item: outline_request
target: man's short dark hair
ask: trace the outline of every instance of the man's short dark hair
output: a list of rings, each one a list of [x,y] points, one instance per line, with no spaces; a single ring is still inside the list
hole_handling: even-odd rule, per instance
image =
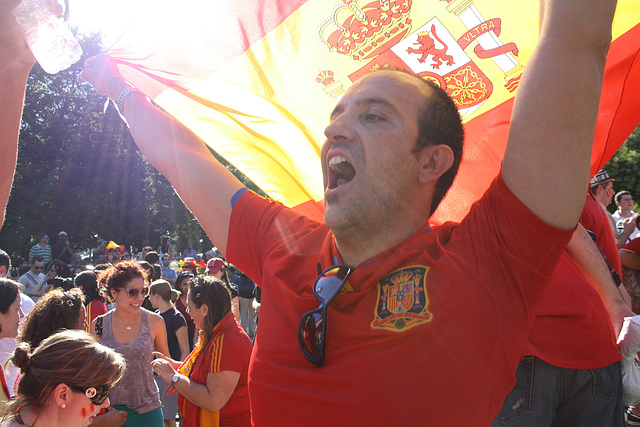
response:
[[[429,87],[430,93],[423,106],[418,112],[418,137],[413,152],[417,156],[426,146],[445,145],[451,148],[454,156],[452,166],[438,179],[430,209],[429,216],[433,214],[451,186],[457,174],[463,154],[464,131],[460,115],[454,101],[445,90],[432,80],[424,78],[408,70],[393,68],[393,70],[405,73],[414,77]]]
[[[454,156],[452,166],[438,179],[431,206],[429,216],[433,214],[451,186],[457,174],[463,154],[464,131],[458,110],[454,102],[448,93],[431,80],[421,78],[421,80],[432,89],[432,94],[426,101],[418,116],[418,128],[419,132],[414,151],[416,155],[424,148],[431,145],[445,145],[451,148]]]
[[[37,262],[45,262],[45,260],[43,256],[41,255],[36,255],[31,258],[31,265],[33,265]]]
[[[626,190],[625,190],[618,192],[614,197],[616,203],[619,204],[621,201],[622,197],[626,196],[627,195],[632,196],[631,192]]]
[[[11,264],[11,261],[9,256],[5,251],[0,249],[0,266],[4,266],[6,267],[7,275],[9,275],[10,268]]]

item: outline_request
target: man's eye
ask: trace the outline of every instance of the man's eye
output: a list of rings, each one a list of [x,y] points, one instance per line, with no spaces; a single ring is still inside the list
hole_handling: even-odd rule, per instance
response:
[[[366,121],[373,122],[377,122],[385,120],[381,117],[375,114],[369,113],[364,116],[364,120]]]

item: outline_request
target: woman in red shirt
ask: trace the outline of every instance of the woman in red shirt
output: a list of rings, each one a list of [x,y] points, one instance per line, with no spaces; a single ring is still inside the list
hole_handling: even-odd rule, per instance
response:
[[[220,280],[213,277],[198,276],[189,281],[188,304],[188,311],[199,330],[199,339],[195,349],[184,362],[175,361],[157,353],[153,353],[159,358],[152,362],[153,370],[179,393],[179,405],[184,427],[217,426],[250,426],[250,414],[247,381],[248,365],[251,352],[251,342],[242,328],[236,321],[231,311],[231,298],[229,290]]]

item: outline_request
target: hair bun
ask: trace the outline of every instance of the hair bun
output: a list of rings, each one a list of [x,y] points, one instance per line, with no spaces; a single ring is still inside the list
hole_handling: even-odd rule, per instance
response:
[[[19,343],[14,351],[11,361],[15,366],[19,368],[21,373],[24,374],[30,366],[32,360],[30,352],[30,347],[28,343]]]

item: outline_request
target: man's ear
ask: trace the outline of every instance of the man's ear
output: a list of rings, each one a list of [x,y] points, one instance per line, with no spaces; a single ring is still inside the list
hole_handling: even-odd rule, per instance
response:
[[[3,265],[1,266],[0,267],[0,277],[6,277],[7,273],[7,267]]]
[[[421,165],[419,173],[419,182],[424,183],[435,182],[453,166],[454,156],[452,149],[446,145],[441,144],[439,145],[433,145],[425,147],[420,154]]]

